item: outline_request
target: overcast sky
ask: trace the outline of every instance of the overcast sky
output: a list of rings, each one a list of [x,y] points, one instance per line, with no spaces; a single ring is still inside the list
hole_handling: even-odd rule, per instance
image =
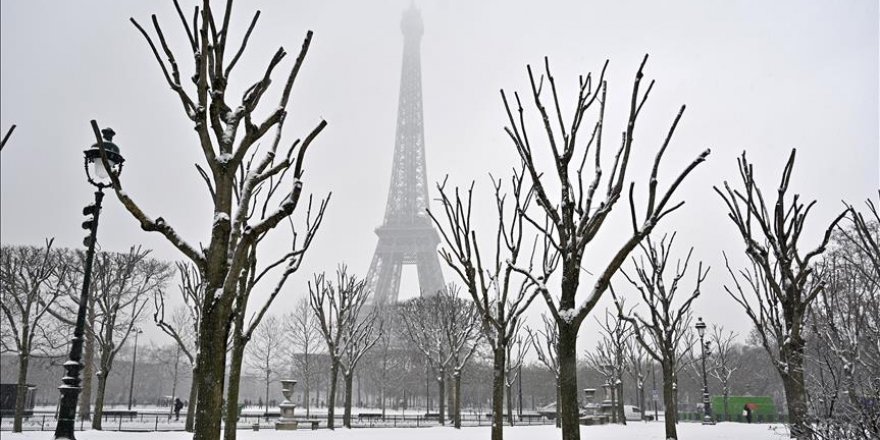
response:
[[[515,163],[515,151],[503,131],[506,119],[498,90],[527,92],[526,64],[540,66],[548,55],[566,108],[572,106],[578,75],[598,71],[609,58],[607,127],[609,135],[622,131],[633,77],[643,54],[650,53],[646,76],[657,81],[638,125],[630,174],[643,198],[649,165],[680,105],[688,106],[661,170],[661,187],[704,148],[712,148],[710,159],[692,174],[677,195],[688,204],[663,222],[657,232],[679,231],[677,254],[694,247],[694,257],[713,267],[694,310],[708,321],[745,333],[751,327],[744,313],[724,292],[723,250],[738,257],[744,248],[712,187],[738,178],[735,158],[745,150],[766,193],[772,193],[791,147],[799,148],[792,188],[806,198],[818,200],[803,241],[815,245],[823,228],[843,208],[842,200],[858,203],[878,193],[878,3],[874,0],[840,2],[764,1],[416,1],[423,15],[422,66],[426,148],[429,182],[449,174],[451,184],[465,185],[476,179],[479,200],[492,201],[486,172],[505,175]],[[5,1],[0,4],[0,130],[19,125],[2,154],[0,233],[4,244],[36,244],[51,236],[61,246],[81,247],[80,209],[93,198],[82,169],[82,151],[94,142],[88,120],[113,127],[127,161],[122,178],[127,191],[152,217],[163,216],[192,243],[207,241],[213,216],[208,195],[192,164],[202,162],[194,131],[129,16],[147,25],[155,12],[178,54],[184,79],[192,74],[192,59],[185,57],[185,38],[170,2],[91,2]],[[256,8],[264,12],[230,87],[235,97],[255,80],[279,45],[291,52],[284,65],[288,70],[308,29],[316,34],[293,93],[286,138],[301,137],[323,118],[330,124],[309,151],[305,189],[318,195],[334,192],[325,222],[300,272],[292,278],[274,310],[283,313],[305,292],[305,282],[314,271],[332,271],[343,261],[362,277],[367,270],[377,241],[373,231],[382,221],[390,176],[402,55],[401,14],[410,1],[240,1],[235,5],[232,42],[239,39]],[[101,249],[119,251],[137,243],[153,249],[160,259],[182,258],[161,236],[144,233],[113,196],[106,198],[99,234]],[[621,204],[588,252],[585,267],[601,271],[604,258],[626,238],[629,222],[626,204]],[[402,298],[418,295],[415,267],[404,269]],[[489,236],[493,212],[476,205],[478,222]],[[581,332],[584,345],[595,343],[593,325]],[[284,233],[266,251],[285,249]],[[609,302],[606,297],[595,311],[597,317]],[[545,306],[535,302],[533,319]]]

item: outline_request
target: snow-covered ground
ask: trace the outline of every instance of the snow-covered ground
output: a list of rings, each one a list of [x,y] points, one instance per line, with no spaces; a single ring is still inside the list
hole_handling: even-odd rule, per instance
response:
[[[289,440],[298,438],[324,440],[399,440],[416,438],[420,440],[446,440],[451,439],[474,440],[486,440],[490,438],[490,427],[474,427],[457,430],[447,427],[405,428],[392,429],[380,428],[347,430],[339,429],[335,431],[323,430],[276,431],[263,429],[259,432],[240,430],[237,436],[239,440]],[[679,440],[783,440],[788,438],[786,429],[780,425],[727,423],[710,426],[693,423],[683,423],[678,425]],[[589,440],[664,440],[664,431],[662,423],[632,423],[626,426],[612,425],[582,427],[582,439]],[[181,432],[141,433],[84,431],[76,432],[77,440],[191,440],[191,434]],[[560,432],[553,426],[524,426],[504,429],[506,440],[549,440],[560,438]],[[51,432],[27,432],[22,434],[2,433],[3,440],[44,440],[51,437]]]

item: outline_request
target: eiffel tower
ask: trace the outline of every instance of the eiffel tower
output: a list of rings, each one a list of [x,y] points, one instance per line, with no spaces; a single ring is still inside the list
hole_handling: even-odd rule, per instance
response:
[[[391,181],[383,223],[375,231],[379,238],[367,277],[368,285],[373,293],[373,303],[379,305],[395,303],[398,299],[402,264],[413,264],[417,266],[419,286],[422,293],[430,295],[439,291],[444,285],[437,249],[439,238],[426,211],[429,202],[427,182],[423,124],[420,60],[420,44],[423,28],[420,12],[412,5],[403,14],[401,28],[404,38],[404,44],[396,135]]]

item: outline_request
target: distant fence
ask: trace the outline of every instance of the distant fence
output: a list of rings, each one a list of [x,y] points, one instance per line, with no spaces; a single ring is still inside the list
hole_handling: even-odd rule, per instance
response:
[[[103,416],[103,430],[108,431],[148,432],[163,431],[183,431],[185,415],[181,414],[180,420],[174,420],[167,415],[150,413],[146,414],[112,412]],[[352,416],[352,428],[391,427],[427,427],[440,425],[438,414],[388,414],[384,416],[371,414],[360,417],[355,412]],[[24,419],[23,431],[54,431],[56,424],[55,413],[42,413],[38,412]],[[237,429],[274,429],[274,425],[278,418],[277,414],[268,416],[251,414],[241,415],[237,423]],[[492,418],[486,415],[477,413],[462,414],[462,426],[490,426]],[[514,425],[541,425],[551,424],[555,422],[545,417],[524,414],[522,418],[514,416]],[[302,417],[294,417],[301,423],[300,430],[308,430],[311,421],[319,421],[318,428],[326,428],[327,416],[306,418]],[[0,421],[0,431],[9,431],[12,427],[12,416],[1,416]],[[92,429],[90,421],[81,420],[74,426],[77,431]],[[334,426],[342,427],[343,417],[338,415],[334,417]],[[451,426],[452,420],[447,418],[446,425]],[[505,418],[505,424],[509,423]]]

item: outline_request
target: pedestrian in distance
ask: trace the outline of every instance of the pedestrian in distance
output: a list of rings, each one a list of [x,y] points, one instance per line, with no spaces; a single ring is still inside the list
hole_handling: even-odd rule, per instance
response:
[[[175,417],[175,421],[178,421],[179,419],[180,412],[184,405],[184,404],[179,398],[175,398],[174,404],[173,406]]]

